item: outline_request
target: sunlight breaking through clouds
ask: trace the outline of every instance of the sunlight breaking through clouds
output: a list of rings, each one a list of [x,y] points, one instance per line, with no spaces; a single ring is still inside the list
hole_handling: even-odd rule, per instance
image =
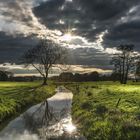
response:
[[[68,33],[65,34],[61,36],[57,37],[57,40],[62,46],[74,49],[79,48],[87,48],[85,47],[90,48],[94,48],[96,51],[96,49],[101,51],[105,50],[104,49],[101,43],[102,43],[102,39],[103,35],[101,33],[101,37],[100,34],[96,42],[89,42],[86,38],[72,34]],[[61,35],[61,32],[57,31],[57,34]]]
[[[35,46],[40,38],[44,38],[50,39],[55,42],[62,46],[67,47],[72,53],[72,50],[77,50],[77,60],[73,56],[75,64],[79,65],[83,62],[88,65],[89,64],[96,65],[100,63],[102,69],[103,61],[107,66],[106,62],[110,59],[112,53],[117,51],[113,48],[122,43],[131,43],[135,45],[136,51],[139,51],[139,19],[140,15],[138,11],[140,10],[140,5],[136,2],[137,0],[125,2],[126,1],[111,1],[109,0],[105,1],[91,0],[87,1],[83,0],[0,0],[0,39],[1,46],[0,50],[1,62],[7,62],[16,63],[21,54],[29,48]],[[84,53],[81,51],[85,48],[84,52],[90,48],[93,50],[88,53]],[[103,9],[97,8],[104,5]],[[11,55],[9,57],[9,51]]]
[[[64,41],[69,42],[73,39],[73,36],[70,34],[65,34],[61,37],[62,39],[60,40]]]
[[[0,31],[3,31],[7,33],[5,34],[11,34],[9,35],[17,36],[18,34],[22,34],[23,36],[27,36],[32,35],[36,36],[39,38],[43,38],[47,36],[47,38],[52,40],[66,47],[75,49],[76,48],[82,48],[86,47],[90,48],[94,48],[101,51],[104,51],[104,48],[102,44],[103,42],[103,38],[108,31],[106,30],[97,35],[97,40],[94,42],[90,42],[85,38],[84,37],[72,34],[71,33],[73,29],[68,29],[69,31],[65,33],[63,33],[59,30],[51,30],[41,23],[39,18],[37,18],[33,12],[33,8],[39,5],[41,1],[42,2],[44,2],[47,0],[32,1],[34,0],[24,1],[26,0],[21,1],[15,0],[14,1],[10,2],[12,1],[4,2],[3,0],[0,4],[0,9],[1,7],[0,13],[1,11],[0,22],[1,20],[0,27]],[[61,19],[59,20],[60,24],[65,24],[65,20]],[[72,2],[72,0],[68,0],[65,2]],[[107,51],[106,51],[107,53],[109,52]],[[14,9],[16,8],[17,10]]]
[[[7,33],[5,34],[11,34],[9,35],[18,36],[16,35],[21,34],[24,36],[34,35],[40,38],[45,37],[46,37],[56,42],[61,44],[62,46],[66,46],[70,48],[77,48],[88,47],[92,47],[96,49],[103,50],[103,46],[101,44],[103,40],[102,39],[103,35],[104,37],[105,32],[102,32],[99,36],[97,42],[93,43],[88,41],[86,38],[79,36],[73,35],[69,33],[63,33],[59,30],[51,30],[41,23],[39,19],[34,15],[32,8],[39,5],[40,2],[44,2],[47,0],[32,1],[34,0],[24,1],[26,0],[21,1],[13,0],[15,1],[10,2],[12,1],[4,2],[3,0],[0,4],[0,9],[1,7],[0,13],[1,11],[0,22],[1,20],[0,27],[0,31],[3,31]],[[64,20],[60,20],[60,24],[64,24]],[[67,0],[67,2],[72,2],[72,0]],[[68,30],[73,30],[71,29],[70,29]],[[16,8],[17,10],[14,9]]]

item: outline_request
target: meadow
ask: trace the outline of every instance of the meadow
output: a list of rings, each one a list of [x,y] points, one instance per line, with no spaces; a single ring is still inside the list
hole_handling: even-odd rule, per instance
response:
[[[72,111],[72,116],[75,124],[80,132],[87,137],[88,140],[140,140],[140,83],[129,83],[126,85],[122,85],[117,82],[88,82],[74,83],[76,82],[70,83],[57,83],[49,82],[49,86],[38,86],[41,84],[38,82],[22,82],[18,83],[14,82],[0,82],[0,125],[1,129],[6,125],[8,121],[17,116],[31,106],[38,103],[42,101],[46,98],[52,96],[56,87],[60,85],[63,85],[72,91],[74,95]]]
[[[81,132],[86,136],[88,140],[139,140],[140,138],[140,85],[138,84],[131,83],[127,85],[120,85],[119,83],[107,82],[92,82],[88,83],[83,83],[67,84],[68,88],[72,90],[74,94],[73,109],[73,120],[75,120],[75,123]]]

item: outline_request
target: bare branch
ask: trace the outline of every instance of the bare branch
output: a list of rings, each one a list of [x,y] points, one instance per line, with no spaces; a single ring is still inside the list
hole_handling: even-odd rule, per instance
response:
[[[44,81],[45,84],[48,77],[48,72],[49,70],[52,66],[54,64],[62,63],[62,60],[64,63],[64,56],[66,51],[64,50],[67,50],[63,48],[53,42],[49,40],[48,40],[44,39],[46,40],[41,40],[37,46],[31,49],[26,52],[23,58],[24,58],[24,62],[23,63],[27,66],[31,65],[39,72],[42,77],[43,75]]]

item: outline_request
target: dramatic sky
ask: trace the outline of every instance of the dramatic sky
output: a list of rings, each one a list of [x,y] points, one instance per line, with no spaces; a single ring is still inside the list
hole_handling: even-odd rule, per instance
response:
[[[140,9],[140,0],[0,0],[0,63],[18,63],[19,59],[25,51],[37,44],[39,38],[44,36],[48,36],[54,40],[59,42],[63,46],[70,48],[69,53],[71,59],[70,63],[74,65],[83,65],[87,67],[98,68],[102,69],[107,70],[111,68],[109,64],[111,54],[115,52],[114,47],[122,43],[130,43],[135,45],[136,51],[140,51]]]

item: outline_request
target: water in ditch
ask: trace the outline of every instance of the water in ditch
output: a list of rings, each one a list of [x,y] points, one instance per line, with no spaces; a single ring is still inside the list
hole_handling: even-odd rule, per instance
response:
[[[75,125],[72,123],[71,110],[73,95],[72,93],[63,87],[58,87],[56,90],[56,94],[50,98],[39,104],[34,106],[29,109],[24,113],[14,120],[9,123],[7,127],[4,128],[0,134],[0,140],[85,140],[85,138],[80,136],[80,135]]]

